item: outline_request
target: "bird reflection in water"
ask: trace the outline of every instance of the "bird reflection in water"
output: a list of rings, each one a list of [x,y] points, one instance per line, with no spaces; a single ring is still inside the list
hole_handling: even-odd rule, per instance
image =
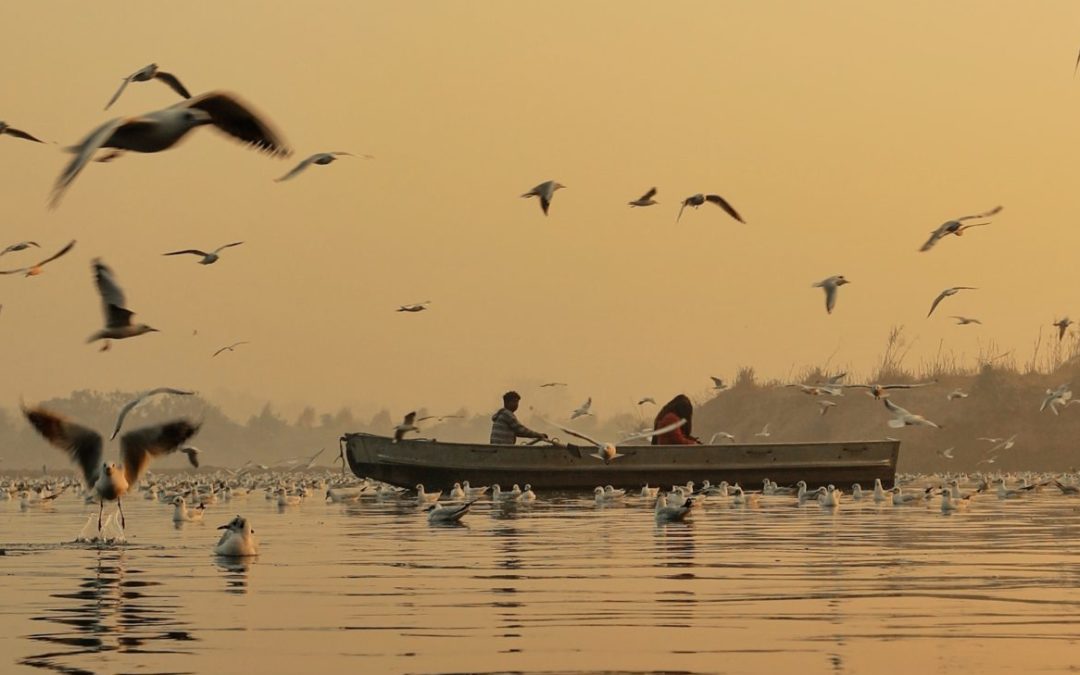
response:
[[[187,654],[181,643],[196,639],[186,628],[187,624],[180,620],[174,598],[150,592],[161,582],[144,580],[140,569],[129,568],[125,549],[98,549],[89,552],[92,557],[77,590],[69,593],[57,593],[49,596],[58,601],[33,620],[58,625],[59,631],[30,634],[28,639],[47,644],[50,650],[21,659],[20,664],[65,673],[92,673],[101,665],[98,658],[85,662],[87,656],[108,652],[135,654]]]
[[[239,557],[215,556],[215,561],[226,582],[226,592],[234,594],[246,594],[248,590],[249,579],[248,579],[250,567],[257,557]]]

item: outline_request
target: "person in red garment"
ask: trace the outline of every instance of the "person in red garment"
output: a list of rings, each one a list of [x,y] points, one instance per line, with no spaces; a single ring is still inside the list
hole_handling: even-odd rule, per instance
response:
[[[698,444],[702,442],[692,435],[692,426],[693,406],[689,398],[683,394],[679,394],[661,408],[654,421],[654,429],[659,429],[677,422],[681,419],[685,419],[686,423],[680,427],[666,433],[652,437],[652,445],[683,445]]]

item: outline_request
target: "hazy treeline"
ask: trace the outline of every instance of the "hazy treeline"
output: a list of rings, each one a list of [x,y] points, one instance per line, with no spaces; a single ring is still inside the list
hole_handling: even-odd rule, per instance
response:
[[[1065,406],[1059,415],[1038,409],[1047,389],[1080,380],[1080,338],[1036,344],[1031,360],[1021,368],[1009,354],[995,356],[991,345],[978,368],[957,367],[958,360],[943,354],[914,371],[903,368],[907,345],[901,328],[894,329],[875,372],[864,378],[849,373],[847,384],[933,382],[927,387],[890,392],[896,404],[941,424],[942,429],[915,427],[894,430],[886,425],[891,416],[881,403],[859,389],[846,389],[843,396],[814,397],[783,385],[793,382],[813,384],[834,373],[825,368],[809,369],[790,381],[759,381],[752,368],[742,368],[729,390],[697,396],[693,433],[706,442],[718,430],[734,434],[738,443],[863,440],[893,437],[902,440],[900,471],[974,470],[1067,470],[1080,465],[1080,407]],[[325,447],[316,464],[332,465],[338,455],[338,437],[353,430],[388,435],[405,411],[381,411],[369,419],[359,419],[346,407],[332,413],[306,408],[293,419],[286,419],[269,403],[244,422],[228,417],[217,405],[198,396],[161,396],[144,402],[127,417],[125,429],[184,415],[204,422],[193,444],[201,448],[204,465],[235,467],[248,461],[269,465],[312,454]],[[0,470],[68,467],[66,457],[39,438],[17,410],[0,408]],[[81,391],[40,403],[108,436],[122,405],[135,396],[132,392]],[[487,442],[492,411],[474,412],[462,409],[420,422],[421,437],[452,441]],[[650,424],[657,408],[648,404],[630,411],[569,421],[563,416],[550,419],[603,440],[614,440]],[[529,427],[569,439],[537,414],[527,409],[518,414]],[[978,437],[1005,438],[1016,434],[1015,448],[989,453],[994,444]],[[160,468],[184,467],[182,455],[164,460]],[[819,415],[819,400],[837,403],[825,416]],[[970,396],[950,401],[946,396],[958,388]],[[945,448],[953,448],[954,461],[939,456]],[[754,436],[768,423],[770,437]],[[117,446],[107,441],[106,459]],[[419,408],[418,417],[436,413]]]

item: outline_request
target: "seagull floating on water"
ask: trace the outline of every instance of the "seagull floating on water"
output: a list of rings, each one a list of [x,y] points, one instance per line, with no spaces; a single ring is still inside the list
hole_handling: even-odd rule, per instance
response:
[[[64,247],[56,253],[49,257],[31,266],[10,270],[0,270],[0,275],[15,274],[23,273],[27,277],[40,275],[43,271],[43,266],[67,254],[75,245],[76,241],[72,240]],[[16,251],[22,249],[12,249]]]
[[[539,197],[543,213],[547,215],[554,192],[567,186],[555,181],[549,180],[538,185],[528,192],[521,195],[522,198]]]
[[[196,393],[193,391],[184,390],[165,387],[159,387],[139,394],[136,398],[130,401],[123,406],[120,411],[113,431],[109,440],[115,439],[122,427],[125,418],[133,409],[147,399],[154,396],[165,394],[184,396],[190,396]],[[197,467],[197,462],[192,459],[192,464]]]
[[[185,99],[191,98],[190,94],[175,75],[160,70],[156,64],[151,63],[123,79],[122,84],[103,109],[108,110],[118,99],[131,82],[144,82],[156,79],[167,85],[175,92]]]
[[[227,524],[219,527],[218,530],[225,530],[214,549],[215,554],[226,557],[250,557],[258,555],[258,545],[254,531],[247,520],[238,514],[234,519]]]
[[[80,467],[86,486],[100,503],[98,525],[101,531],[101,515],[105,501],[117,501],[122,527],[126,526],[120,500],[137,481],[148,465],[151,458],[172,453],[199,431],[199,425],[183,418],[161,424],[148,426],[125,433],[120,440],[120,451],[123,464],[103,463],[103,438],[96,431],[82,426],[44,408],[23,408],[23,412],[35,430],[54,446],[65,451]]]
[[[163,256],[172,256],[190,254],[201,256],[203,257],[198,263],[202,265],[209,265],[217,262],[220,258],[219,253],[226,248],[238,246],[245,242],[237,241],[223,245],[209,252],[197,249],[187,249],[164,253]]]
[[[443,506],[436,502],[426,509],[428,522],[432,524],[449,524],[459,522],[469,511],[471,507],[477,500],[473,500],[461,505],[447,506]]]
[[[688,206],[696,209],[707,202],[717,205],[733,218],[742,223],[746,223],[735,209],[722,197],[716,194],[705,194],[699,193],[684,199],[679,211],[676,222],[680,220],[684,210]]]

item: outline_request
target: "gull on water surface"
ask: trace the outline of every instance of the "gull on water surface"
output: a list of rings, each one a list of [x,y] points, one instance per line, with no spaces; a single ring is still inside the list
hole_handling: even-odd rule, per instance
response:
[[[258,546],[254,531],[247,520],[238,514],[234,519],[225,525],[217,527],[221,530],[225,530],[214,549],[215,554],[226,557],[249,557],[258,555]]]

